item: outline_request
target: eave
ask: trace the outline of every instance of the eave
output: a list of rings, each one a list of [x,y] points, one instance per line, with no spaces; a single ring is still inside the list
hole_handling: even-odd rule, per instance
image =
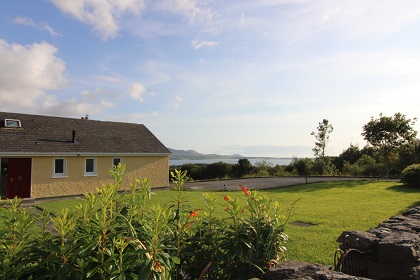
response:
[[[135,156],[148,157],[146,156],[153,157],[168,157],[173,154],[171,153],[94,153],[78,152],[62,153],[58,152],[48,153],[41,153],[21,152],[0,152],[0,157],[35,157],[50,156],[54,157],[63,156],[80,156],[84,157],[88,156],[92,157],[93,156],[115,156],[113,157],[122,156],[120,157],[127,156],[131,156],[129,157]]]

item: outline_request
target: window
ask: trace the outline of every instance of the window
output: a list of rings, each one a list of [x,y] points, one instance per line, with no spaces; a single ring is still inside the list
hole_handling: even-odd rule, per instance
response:
[[[122,159],[120,158],[113,158],[113,166],[118,166],[119,163],[123,164],[122,163]]]
[[[87,176],[92,176],[96,175],[96,159],[94,158],[86,158],[85,161],[85,171],[84,175]]]
[[[21,123],[20,120],[12,119],[5,119],[4,122],[4,126],[6,127],[19,128],[21,127]]]
[[[66,175],[66,159],[64,158],[55,158],[53,162],[53,177],[65,177]]]

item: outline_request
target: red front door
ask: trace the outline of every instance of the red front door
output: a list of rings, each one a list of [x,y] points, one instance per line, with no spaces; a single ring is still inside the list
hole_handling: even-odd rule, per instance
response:
[[[8,171],[7,192],[7,198],[13,199],[16,196],[20,198],[26,198],[30,197],[31,187],[31,162],[32,162],[31,158],[9,158],[7,167]]]

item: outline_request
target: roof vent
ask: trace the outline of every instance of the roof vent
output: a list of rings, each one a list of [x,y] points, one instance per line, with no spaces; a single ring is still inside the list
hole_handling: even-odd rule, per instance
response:
[[[11,128],[19,128],[23,127],[21,125],[21,121],[17,119],[5,119],[4,122],[4,127]]]

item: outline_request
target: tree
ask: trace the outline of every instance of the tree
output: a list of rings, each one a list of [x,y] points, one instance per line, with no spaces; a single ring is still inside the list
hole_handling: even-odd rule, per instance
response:
[[[306,158],[302,159],[294,159],[293,164],[293,165],[297,172],[299,176],[303,176],[307,177],[307,176],[311,175],[311,171],[314,164],[313,160],[309,158]]]
[[[407,119],[406,116],[400,113],[395,113],[393,117],[389,117],[385,116],[381,113],[377,119],[371,116],[371,120],[363,126],[363,131],[361,134],[368,143],[374,147],[380,150],[382,156],[385,164],[385,169],[386,175],[388,177],[390,165],[398,155],[396,153],[402,146],[415,140],[417,133],[412,127],[415,123],[417,119]]]
[[[329,122],[327,119],[323,119],[323,121],[319,123],[318,127],[317,128],[317,132],[312,132],[311,135],[315,136],[316,141],[315,144],[315,148],[311,150],[313,150],[315,156],[321,158],[323,163],[323,170],[322,172],[324,175],[325,171],[325,151],[329,138],[329,134],[333,131],[333,127]]]
[[[232,171],[235,177],[242,177],[249,174],[252,171],[253,167],[250,161],[246,158],[242,158],[238,160],[238,163],[233,166]]]
[[[354,164],[362,155],[362,153],[357,144],[356,145],[350,144],[351,145],[338,156],[339,157],[334,158],[333,163],[341,172],[344,165],[344,162],[348,162],[350,164]]]

